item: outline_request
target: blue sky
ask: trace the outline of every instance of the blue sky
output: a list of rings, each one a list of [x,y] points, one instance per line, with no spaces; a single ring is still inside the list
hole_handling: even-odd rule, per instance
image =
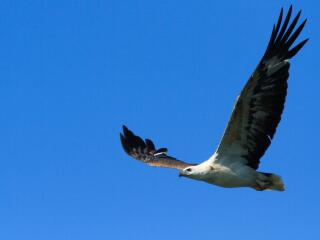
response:
[[[0,146],[0,239],[8,240],[123,239],[247,239],[315,239],[319,232],[320,197],[319,176],[320,161],[317,153],[320,133],[319,59],[319,3],[315,1],[151,1],[147,0],[131,1],[7,1],[1,2],[0,15],[1,48],[0,69],[0,121],[1,125]],[[309,18],[300,40],[309,37],[310,41],[292,61],[286,107],[274,141],[262,160],[260,171],[274,172],[282,176],[286,184],[286,192],[257,192],[250,189],[225,189],[179,177],[174,170],[151,168],[131,159],[123,153],[119,140],[119,133],[123,123],[143,137],[152,138],[158,147],[167,147],[170,154],[188,162],[200,162],[207,159],[215,150],[227,121],[236,96],[250,75],[265,50],[272,26],[277,19],[281,6],[288,8],[291,2],[294,6],[294,13],[303,8],[302,16]]]

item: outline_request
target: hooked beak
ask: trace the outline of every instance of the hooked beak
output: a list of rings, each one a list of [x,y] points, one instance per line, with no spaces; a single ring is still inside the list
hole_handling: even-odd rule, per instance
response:
[[[182,177],[186,175],[182,172],[179,172],[179,177]]]

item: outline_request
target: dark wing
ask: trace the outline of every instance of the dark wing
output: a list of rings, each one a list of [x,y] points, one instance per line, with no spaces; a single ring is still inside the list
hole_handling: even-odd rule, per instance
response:
[[[293,32],[302,11],[300,11],[289,26],[289,22],[292,11],[292,5],[282,25],[283,8],[282,9],[277,23],[273,28],[271,36],[265,53],[256,69],[246,84],[237,100],[223,137],[216,152],[216,161],[230,161],[223,164],[232,164],[233,161],[242,161],[252,168],[257,169],[259,165],[259,160],[264,154],[274,136],[283,111],[287,90],[287,81],[289,74],[289,64],[288,60],[295,56],[308,40],[307,38],[295,46],[293,45],[306,23],[306,19]]]
[[[132,131],[131,131],[125,126],[123,126],[123,133],[124,134],[120,133],[120,137],[122,145],[126,153],[130,156],[138,160],[151,166],[161,167],[168,168],[172,168],[181,170],[189,166],[191,166],[194,164],[189,164],[182,161],[176,159],[167,155],[167,149],[165,148],[156,149],[153,143],[149,138],[144,141],[138,136],[134,135]]]

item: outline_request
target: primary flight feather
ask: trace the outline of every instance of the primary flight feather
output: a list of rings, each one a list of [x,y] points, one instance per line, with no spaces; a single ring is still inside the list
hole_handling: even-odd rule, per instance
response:
[[[250,187],[259,191],[268,189],[273,190],[284,191],[284,185],[281,178],[277,174],[265,173],[256,171],[259,166],[260,160],[271,143],[283,111],[287,90],[287,82],[289,74],[289,60],[296,55],[308,40],[307,38],[294,46],[294,43],[304,27],[306,19],[296,28],[301,12],[300,10],[289,25],[292,12],[292,5],[283,21],[283,9],[281,9],[280,15],[276,24],[273,28],[267,48],[257,67],[242,90],[235,103],[230,119],[217,149],[210,159],[199,164],[190,164],[176,159],[167,155],[167,148],[156,149],[152,141],[148,139],[143,140],[123,125],[123,131],[120,135],[122,145],[127,154],[136,159],[152,166],[180,169],[179,175],[223,187]]]

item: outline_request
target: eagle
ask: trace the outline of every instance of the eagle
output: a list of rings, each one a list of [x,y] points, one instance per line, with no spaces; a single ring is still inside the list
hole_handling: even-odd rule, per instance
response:
[[[202,181],[225,188],[248,187],[259,191],[268,190],[285,191],[284,184],[279,175],[257,171],[261,158],[269,147],[274,136],[282,114],[287,93],[290,61],[308,41],[308,38],[295,45],[295,41],[306,24],[306,19],[296,28],[301,13],[301,9],[289,24],[292,13],[292,4],[284,18],[283,7],[276,23],[273,27],[268,45],[262,58],[251,76],[236,99],[232,113],[216,151],[209,159],[199,164],[190,164],[167,155],[167,148],[156,148],[151,139],[144,140],[135,134],[125,126],[123,126],[123,133],[120,133],[120,138],[123,148],[127,154],[135,159],[152,166],[159,167],[178,169],[180,176]]]

